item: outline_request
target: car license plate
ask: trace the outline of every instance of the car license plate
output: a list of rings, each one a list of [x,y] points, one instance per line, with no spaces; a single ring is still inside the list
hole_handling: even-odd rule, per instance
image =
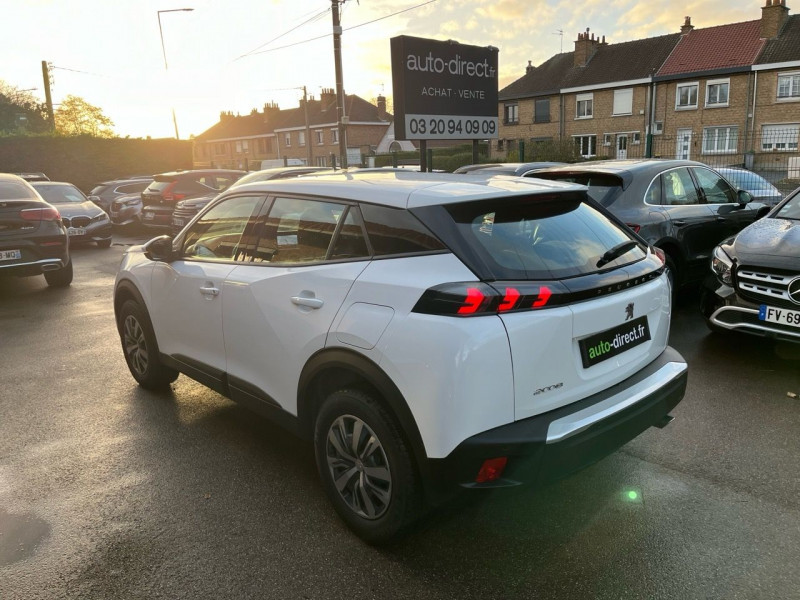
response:
[[[154,216],[154,213],[150,212],[147,212],[143,213],[143,219],[146,220],[153,220]]]
[[[178,227],[182,227],[184,224],[184,220],[182,219],[177,218],[173,218],[172,222],[174,226]]]
[[[765,305],[761,305],[759,312],[759,319],[763,321],[785,325],[797,328],[800,328],[800,311],[788,309],[772,307]]]
[[[15,249],[10,250],[6,250],[0,251],[0,261],[12,260],[21,259],[21,250]]]
[[[623,324],[588,337],[578,342],[584,368],[588,368],[641,344],[651,339],[646,315],[636,319],[628,321]]]
[[[86,234],[86,230],[83,228],[70,227],[69,226],[68,231],[69,236],[81,236]]]

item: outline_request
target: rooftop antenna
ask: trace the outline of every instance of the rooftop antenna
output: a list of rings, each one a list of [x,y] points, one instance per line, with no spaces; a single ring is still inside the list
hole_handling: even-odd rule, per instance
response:
[[[560,53],[563,53],[563,34],[564,34],[563,30],[556,30],[558,31],[551,33],[554,35],[559,35],[560,37]]]

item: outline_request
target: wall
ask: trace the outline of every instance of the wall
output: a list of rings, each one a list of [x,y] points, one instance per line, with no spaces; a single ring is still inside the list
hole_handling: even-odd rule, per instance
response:
[[[76,137],[10,137],[0,138],[0,172],[22,172],[26,171],[43,172],[53,181],[66,181],[72,183],[84,191],[89,191],[96,183],[130,175],[150,175],[178,169],[192,169],[192,142],[169,139],[150,140],[119,138],[105,139],[80,136]]]

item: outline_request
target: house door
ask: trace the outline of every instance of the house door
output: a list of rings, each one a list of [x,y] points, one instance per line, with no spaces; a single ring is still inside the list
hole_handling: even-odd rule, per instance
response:
[[[617,149],[616,156],[617,159],[627,159],[627,155],[628,135],[617,135],[616,141],[616,145]]]
[[[677,138],[676,145],[676,159],[690,159],[692,138],[692,129],[678,129],[676,137]]]

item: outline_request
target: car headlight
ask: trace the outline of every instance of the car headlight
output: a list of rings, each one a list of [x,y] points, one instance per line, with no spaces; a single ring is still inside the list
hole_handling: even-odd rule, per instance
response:
[[[719,280],[723,283],[728,285],[732,285],[732,273],[733,261],[722,248],[721,246],[717,246],[714,250],[712,255],[711,268]]]

